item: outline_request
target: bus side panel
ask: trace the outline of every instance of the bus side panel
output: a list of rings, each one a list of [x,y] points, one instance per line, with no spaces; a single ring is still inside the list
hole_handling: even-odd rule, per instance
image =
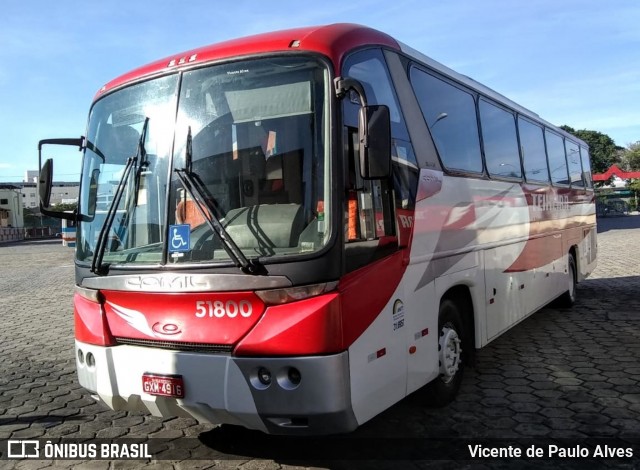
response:
[[[475,341],[477,345],[483,341],[483,337],[477,337],[478,325],[484,325],[484,282],[481,252],[471,252],[466,254],[442,258],[426,263],[413,264],[408,272],[408,279],[423,281],[415,288],[415,282],[408,283],[406,292],[407,304],[406,326],[407,348],[409,352],[407,384],[407,394],[411,393],[437,377],[439,373],[438,336],[438,319],[440,300],[454,286],[466,286],[470,291],[473,304],[475,331],[471,333],[476,335]],[[425,277],[431,280],[424,285]],[[435,273],[443,273],[435,277],[431,275]]]
[[[351,395],[353,411],[359,426],[394,404],[406,396],[407,356],[405,333],[407,327],[398,325],[406,314],[403,282],[400,282],[390,299],[376,318],[349,348],[349,365],[351,381]],[[342,312],[346,316],[351,312]],[[360,294],[366,296],[367,292]]]
[[[563,286],[567,285],[565,278],[566,274],[565,270],[567,263],[567,257],[563,250],[561,233],[555,233],[550,235],[533,239],[528,242],[531,247],[529,251],[536,251],[544,254],[544,259],[550,260],[545,264],[541,265],[536,265],[535,272],[532,282],[531,289],[528,289],[529,301],[527,304],[527,314],[531,313],[546,305],[551,300],[562,294],[562,290]]]
[[[486,320],[486,335],[489,342],[508,328],[522,319],[526,313],[520,287],[523,283],[523,272],[505,272],[506,268],[510,266],[522,251],[526,242],[521,242],[490,249],[484,251],[486,294],[487,301]]]
[[[584,236],[578,246],[578,282],[582,281],[593,272],[596,267],[597,249],[597,231],[595,226],[592,227],[584,228],[583,229]]]
[[[439,369],[438,358],[438,335],[437,331],[438,323],[438,300],[435,290],[435,282],[431,281],[420,287],[416,288],[416,282],[404,282],[406,303],[405,332],[407,343],[407,349],[410,353],[408,357],[407,394],[411,393],[437,377]],[[428,267],[428,262],[410,265],[407,271],[407,280],[420,280]],[[411,353],[412,347],[416,349]]]
[[[446,272],[435,280],[435,292],[438,308],[440,299],[446,296],[447,292],[451,289],[457,286],[463,286],[468,289],[472,300],[473,317],[475,344],[480,346],[484,338],[481,328],[483,328],[486,320],[485,286],[483,257],[481,252],[472,252],[465,255],[462,260],[455,264],[455,268]],[[437,325],[438,309],[436,311],[436,327]],[[467,324],[466,327],[471,329],[471,324]],[[456,297],[452,297],[454,301],[459,299]],[[437,345],[435,353],[437,359]]]
[[[590,193],[583,195],[570,196],[570,212],[565,220],[566,226],[566,233],[564,237],[564,252],[568,254],[572,247],[575,247],[576,252],[577,272],[577,281],[580,282],[586,278],[596,267],[597,242],[597,236],[595,210],[595,205],[593,201],[593,195]]]
[[[521,253],[530,234],[530,216],[527,201],[520,185],[507,182],[488,181],[475,178],[452,177],[427,170],[421,170],[420,185],[435,179],[442,182],[438,191],[431,191],[419,186],[418,195],[426,195],[416,203],[415,225],[411,253],[411,263],[427,265],[416,289],[420,288],[429,281],[442,278],[438,283],[440,290],[434,300],[437,309],[441,295],[456,284],[447,277],[455,266],[458,271],[469,269],[468,260],[474,260],[473,265],[481,277],[478,283],[461,282],[470,288],[474,307],[476,347],[480,347],[488,342],[489,331],[494,334],[522,318],[524,312],[519,304],[521,294],[510,295],[507,291],[510,281],[517,290],[517,274],[503,274]],[[504,313],[495,313],[486,302],[495,287],[502,299],[499,305],[506,312],[505,302],[509,299],[513,306],[511,313],[516,317],[507,321]],[[483,262],[487,258],[488,280],[482,276]],[[490,251],[487,257],[481,253],[485,247]],[[501,283],[500,287],[492,285],[493,281]]]

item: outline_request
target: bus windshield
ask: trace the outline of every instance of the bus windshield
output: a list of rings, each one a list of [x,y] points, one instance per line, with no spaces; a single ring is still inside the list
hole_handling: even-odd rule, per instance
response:
[[[315,252],[326,244],[330,234],[328,224],[331,181],[328,122],[329,77],[327,69],[316,60],[302,57],[286,58],[273,57],[221,64],[170,75],[136,84],[114,92],[97,101],[90,114],[82,179],[77,254],[79,262],[94,263],[94,257],[107,265],[211,263],[236,264],[237,258],[229,253],[228,245],[212,227],[219,223],[243,257],[264,261]],[[197,185],[197,199],[179,176],[186,170]]]

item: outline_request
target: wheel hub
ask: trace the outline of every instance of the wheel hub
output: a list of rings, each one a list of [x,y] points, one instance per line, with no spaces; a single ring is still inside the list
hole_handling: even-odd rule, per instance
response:
[[[450,382],[453,379],[460,367],[462,349],[461,348],[461,341],[457,333],[454,329],[453,329],[446,326],[442,328],[439,343],[439,358],[441,379],[446,383]]]

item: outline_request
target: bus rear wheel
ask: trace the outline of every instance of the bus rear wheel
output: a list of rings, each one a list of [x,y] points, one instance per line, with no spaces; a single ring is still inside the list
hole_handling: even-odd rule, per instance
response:
[[[464,324],[458,305],[450,299],[444,299],[441,303],[439,313],[438,330],[439,334],[438,341],[439,376],[427,386],[428,403],[432,406],[443,406],[453,401],[459,390],[462,380],[464,366],[463,359],[463,352],[466,347]]]
[[[576,292],[577,278],[577,271],[575,258],[573,253],[569,253],[568,258],[568,282],[567,291],[560,296],[557,300],[556,305],[561,308],[570,308],[575,304],[577,296]]]

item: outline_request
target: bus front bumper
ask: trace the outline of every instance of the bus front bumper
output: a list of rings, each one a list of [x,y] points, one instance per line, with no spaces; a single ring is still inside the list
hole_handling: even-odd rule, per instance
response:
[[[312,435],[348,432],[354,430],[358,425],[351,406],[348,356],[347,352],[326,356],[298,357],[236,357],[228,355],[177,351],[126,345],[107,347],[91,345],[76,341],[76,363],[80,385],[95,394],[109,407],[116,410],[145,411],[160,417],[192,417],[200,422],[220,424],[235,424],[273,434]],[[152,395],[143,391],[142,378],[144,374],[167,376],[181,375],[184,385],[184,399]],[[271,374],[270,384],[259,380],[259,372],[264,376],[265,370]]]

